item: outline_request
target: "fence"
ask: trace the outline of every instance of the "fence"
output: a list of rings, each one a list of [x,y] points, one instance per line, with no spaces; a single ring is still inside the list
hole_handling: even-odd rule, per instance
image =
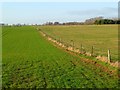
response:
[[[110,49],[108,49],[107,54],[108,52],[107,56],[96,55],[94,52],[94,46],[91,46],[91,52],[87,52],[82,44],[81,43],[80,48],[76,48],[75,45],[75,44],[74,40],[70,40],[70,43],[64,42],[61,38],[57,39],[49,35],[40,29],[36,29],[39,30],[44,37],[47,37],[47,39],[53,42],[59,46],[67,50],[68,51],[69,51],[80,54],[88,56],[96,57],[96,59],[97,59],[104,62],[108,63],[113,66],[118,67],[118,64],[120,64],[117,60],[115,63],[111,62],[111,56]]]

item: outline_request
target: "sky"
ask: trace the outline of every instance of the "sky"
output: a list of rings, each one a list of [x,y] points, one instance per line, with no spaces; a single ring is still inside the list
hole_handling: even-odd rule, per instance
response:
[[[29,24],[40,24],[51,21],[52,22],[58,21],[59,22],[71,22],[73,21],[78,22],[82,22],[86,20],[87,19],[95,17],[102,16],[106,18],[118,17],[118,2],[2,2],[1,16],[0,14],[1,21],[0,22],[12,24],[22,23]]]

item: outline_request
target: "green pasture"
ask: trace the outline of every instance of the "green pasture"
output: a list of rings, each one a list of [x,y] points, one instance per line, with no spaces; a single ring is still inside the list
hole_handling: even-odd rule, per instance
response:
[[[35,28],[31,26],[24,26],[20,27],[3,27],[2,30],[2,88],[55,88],[116,88],[118,87],[118,83],[117,72],[112,73],[110,70],[105,69],[99,66],[84,62],[85,61],[83,60],[87,58],[81,57],[81,58],[66,52],[62,49],[56,47],[44,37]],[[111,47],[111,51],[114,47],[117,51],[117,44],[116,43],[112,43],[110,44],[110,42],[116,42],[116,35],[113,35],[117,32],[116,29],[117,29],[114,25],[112,29],[116,28],[115,31],[110,28],[102,30],[102,31],[98,30],[98,34],[96,28],[93,32],[92,26],[85,26],[87,27],[81,26],[47,26],[49,27],[44,26],[46,27],[41,27],[43,30],[51,34],[51,35],[55,35],[67,41],[67,40],[74,39],[77,46],[77,40],[79,40],[78,45],[78,47],[81,42],[87,46],[85,47],[93,45],[92,41],[84,42],[88,40],[88,39],[93,40],[94,36],[96,36],[96,40],[100,40],[95,45],[100,44],[98,49],[96,45],[96,51],[101,48],[107,47],[106,50],[108,49],[107,45]],[[101,40],[105,41],[102,46],[101,42],[102,43],[97,35],[101,36]],[[81,35],[83,35],[84,41],[82,40]],[[86,28],[90,27],[89,28],[91,27],[91,29],[84,29]],[[109,34],[104,34],[108,31]],[[96,30],[96,34],[92,34],[95,32]],[[109,40],[107,40],[107,37],[109,37]],[[91,32],[91,33],[86,32],[88,31]],[[84,34],[79,34],[83,32]],[[88,33],[87,36],[85,33]],[[89,45],[85,44],[89,43]],[[109,43],[109,44],[105,44],[105,43]],[[116,51],[112,51],[115,53]],[[102,36],[105,35],[107,36]]]
[[[62,41],[63,42],[69,44],[69,45],[72,44],[71,40],[73,40],[76,48],[80,48],[82,43],[83,48],[87,51],[85,52],[91,52],[92,45],[94,48],[94,54],[98,55],[107,56],[108,49],[110,50],[111,56],[111,61],[117,61],[118,59],[118,25],[73,25],[69,26],[71,25],[66,26],[60,25],[58,26],[40,26],[39,28],[46,33],[54,38],[58,40],[61,39]]]

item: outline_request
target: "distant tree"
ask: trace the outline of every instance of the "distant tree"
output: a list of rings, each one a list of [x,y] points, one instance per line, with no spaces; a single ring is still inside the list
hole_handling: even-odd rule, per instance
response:
[[[54,25],[59,25],[59,22],[54,22]]]
[[[99,24],[100,22],[100,20],[96,20],[94,24]]]
[[[120,24],[120,20],[117,20],[117,24]]]
[[[0,23],[0,26],[5,26],[5,24],[4,23]]]
[[[45,25],[53,25],[53,22],[46,22]]]
[[[100,19],[102,20],[97,20],[96,19],[95,24],[114,24],[118,22],[110,19]]]
[[[100,17],[91,18],[86,20],[84,23],[87,24],[92,24],[97,23],[97,24],[99,23],[95,20],[102,20],[104,18],[100,16]]]

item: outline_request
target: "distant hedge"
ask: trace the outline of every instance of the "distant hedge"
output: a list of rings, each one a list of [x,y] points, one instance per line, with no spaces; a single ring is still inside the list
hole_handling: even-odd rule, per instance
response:
[[[99,19],[101,20],[97,20],[93,23],[98,24],[120,24],[120,20],[116,20],[108,19]]]

